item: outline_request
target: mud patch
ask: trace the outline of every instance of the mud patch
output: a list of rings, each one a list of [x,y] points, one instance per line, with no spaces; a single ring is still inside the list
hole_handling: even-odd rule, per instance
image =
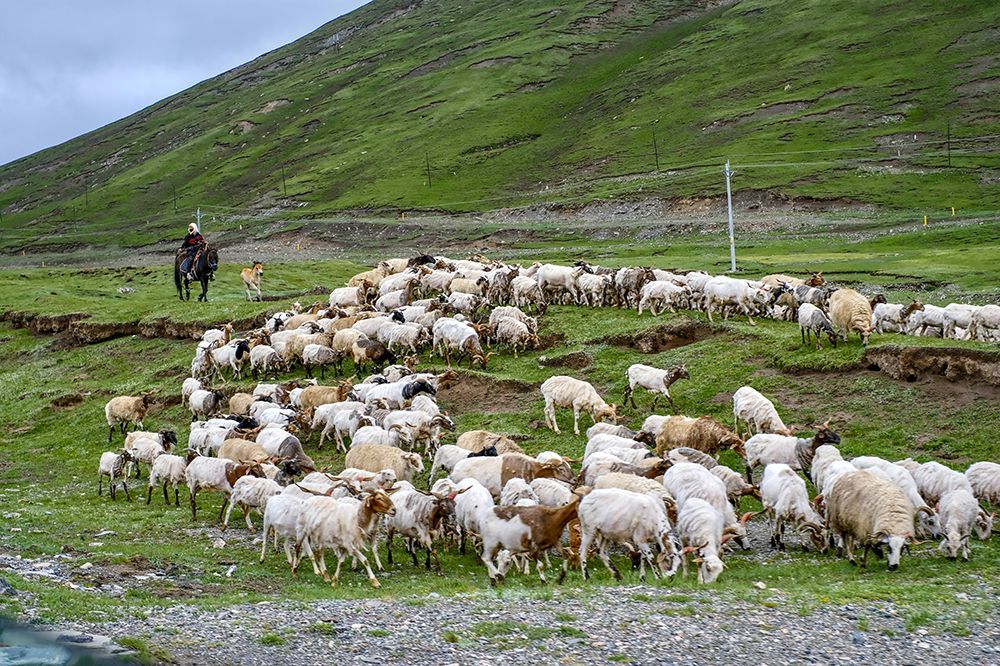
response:
[[[473,63],[469,65],[469,69],[480,69],[508,65],[518,61],[521,58],[517,56],[504,56],[500,57],[492,58]]]
[[[872,370],[879,370],[893,378],[912,382],[929,375],[939,375],[951,382],[965,382],[982,383],[994,387],[1000,387],[1000,353],[973,349],[928,347],[901,347],[893,345],[868,348],[861,362],[862,366]],[[1000,390],[993,393],[993,399],[1000,399]]]
[[[543,367],[563,367],[575,369],[582,369],[590,366],[593,360],[592,356],[585,352],[580,351],[554,357],[544,356],[538,357],[538,364]]]
[[[241,120],[230,130],[230,134],[239,135],[252,131],[258,124],[248,120]]]
[[[692,320],[688,320],[680,323],[659,325],[652,328],[634,333],[622,334],[589,341],[588,344],[598,344],[603,343],[612,345],[629,347],[641,353],[652,354],[688,345],[720,334],[707,326]]]
[[[537,402],[539,395],[538,391],[540,384],[523,382],[512,380],[500,380],[477,374],[458,373],[457,379],[444,382],[439,388],[437,396],[440,402],[455,413],[476,412],[488,411],[492,413],[515,413],[524,411],[531,404]]]
[[[83,403],[85,398],[82,393],[75,392],[73,393],[65,394],[56,398],[50,402],[50,406],[54,409],[67,409],[75,407]]]

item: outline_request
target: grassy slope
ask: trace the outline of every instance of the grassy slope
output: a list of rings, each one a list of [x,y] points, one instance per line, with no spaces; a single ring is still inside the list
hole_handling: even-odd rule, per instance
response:
[[[223,537],[231,544],[221,551],[209,545],[218,532],[212,522],[218,498],[207,493],[198,501],[203,513],[193,525],[185,508],[166,508],[155,495],[151,507],[96,498],[93,474],[99,452],[106,448],[101,408],[108,397],[157,387],[163,395],[176,392],[191,356],[191,342],[124,338],[82,348],[60,349],[53,339],[0,328],[6,354],[0,360],[0,394],[16,398],[0,402],[0,423],[4,423],[0,486],[6,511],[16,511],[18,531],[0,531],[0,547],[32,556],[56,553],[68,546],[73,567],[86,561],[128,567],[135,557],[146,557],[158,568],[176,565],[176,581],[151,580],[119,599],[11,576],[13,584],[32,593],[44,619],[84,617],[91,620],[187,600],[207,607],[267,598],[312,599],[330,597],[402,596],[484,590],[485,573],[471,555],[446,554],[444,579],[411,568],[397,543],[398,564],[382,577],[383,591],[371,592],[361,576],[349,574],[334,592],[307,573],[295,582],[278,556],[259,564],[243,530],[236,527]],[[673,387],[679,411],[731,419],[725,393],[748,382],[776,398],[789,422],[803,424],[831,418],[842,436],[845,455],[869,453],[891,457],[939,458],[961,469],[971,460],[996,459],[995,434],[1000,426],[1000,413],[986,392],[955,392],[938,382],[899,383],[874,372],[852,369],[862,352],[856,341],[835,351],[801,349],[795,325],[763,321],[756,328],[739,322],[719,326],[712,338],[650,356],[607,342],[607,338],[689,315],[654,319],[620,311],[594,312],[559,306],[544,318],[542,334],[562,340],[557,347],[515,359],[502,354],[488,373],[466,381],[487,386],[492,404],[453,396],[445,406],[456,416],[460,431],[480,427],[526,434],[529,453],[551,448],[578,457],[584,439],[572,436],[566,412],[560,413],[561,436],[539,428],[542,405],[532,385],[567,369],[538,366],[538,357],[580,352],[588,355],[587,367],[569,372],[588,378],[613,400],[622,394],[625,367],[638,361],[656,364],[687,363],[693,378]],[[906,560],[902,574],[889,575],[878,565],[863,575],[835,558],[790,553],[761,564],[733,555],[717,592],[763,604],[792,603],[804,608],[886,598],[901,605],[913,627],[928,624],[939,630],[963,633],[996,610],[983,596],[984,573],[1000,564],[1000,546],[974,542],[974,562],[966,566],[948,563],[927,546]],[[51,312],[70,303],[104,321],[130,320],[160,300],[152,289],[167,289],[158,272],[133,278],[141,286],[132,304],[97,289],[92,273],[40,307]],[[350,265],[292,266],[272,272],[290,290],[317,282],[339,283],[351,269]],[[831,255],[829,269],[869,270],[881,251],[893,251],[892,238],[858,244],[859,257]],[[29,287],[16,293],[5,283],[5,302],[28,310],[40,284],[60,284],[49,275],[26,273]],[[188,416],[176,405],[149,417],[148,427],[175,426],[184,441]],[[943,230],[933,237],[943,266],[950,266],[966,241]],[[939,277],[977,292],[989,283],[974,270],[962,275],[941,267]],[[545,595],[534,580],[515,576],[507,583],[504,594]],[[761,241],[761,257],[786,262],[798,249]],[[247,314],[252,306],[238,305],[238,293],[218,295],[227,312]],[[940,341],[883,336],[874,343],[941,345]],[[84,401],[71,408],[53,408],[52,400],[69,393],[80,393]],[[640,409],[627,412],[632,426],[647,413],[648,398],[639,396]],[[324,464],[341,465],[342,457],[327,449],[316,457]],[[4,600],[0,612],[17,612],[23,598]],[[782,592],[757,592],[750,584],[760,579]],[[950,602],[960,590],[970,594],[972,602],[957,606]],[[489,385],[490,377],[526,382],[530,385]],[[682,246],[688,258],[706,250],[695,244]],[[576,593],[580,580],[571,575],[565,592]],[[696,587],[691,579],[670,584],[685,591]],[[238,567],[232,579],[219,578],[234,562]],[[109,527],[118,533],[95,540],[94,534]],[[631,256],[614,256],[607,261],[632,261]],[[602,570],[596,581],[611,583]],[[78,583],[93,584],[82,574]],[[723,462],[736,465],[730,453]]]
[[[950,170],[939,145],[900,149],[904,159],[894,164],[868,161],[896,156],[896,148],[876,149],[878,142],[944,140],[950,118],[952,138],[995,134],[999,125],[987,101],[997,91],[991,32],[1000,15],[995,5],[968,0],[943,6],[929,1],[897,3],[749,0],[713,10],[691,1],[561,3],[558,12],[534,0],[504,3],[431,0],[410,5],[378,0],[285,47],[102,129],[0,168],[0,203],[6,228],[0,247],[100,241],[113,233],[119,244],[136,245],[172,235],[195,205],[253,206],[304,203],[281,213],[287,218],[359,207],[431,207],[474,211],[539,200],[584,201],[595,197],[720,194],[719,160],[732,156],[738,172],[736,188],[773,188],[798,196],[853,199],[906,208],[996,210],[999,198],[978,167],[996,168],[995,142],[956,143]],[[653,169],[652,129],[656,128],[661,165],[709,164],[650,179],[599,180]],[[778,153],[842,148],[863,150],[772,156]],[[432,187],[424,185],[425,154],[432,165]],[[279,197],[283,163],[289,200]],[[52,232],[75,235],[75,239],[38,238]],[[773,161],[797,163],[792,167],[754,166]],[[255,123],[248,133],[235,130],[239,121]],[[265,113],[265,104],[279,100],[290,102]],[[173,212],[174,187],[181,211]]]

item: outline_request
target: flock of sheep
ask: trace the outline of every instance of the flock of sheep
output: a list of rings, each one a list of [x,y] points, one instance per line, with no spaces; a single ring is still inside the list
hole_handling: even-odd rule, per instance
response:
[[[572,408],[577,436],[581,411],[593,420],[578,473],[569,458],[552,450],[528,457],[511,437],[482,430],[459,433],[453,445],[440,442],[456,425],[435,401],[441,383],[462,381],[457,372],[416,372],[417,353],[429,346],[450,364],[453,358],[487,366],[490,345],[517,350],[539,345],[537,317],[551,301],[647,308],[702,307],[708,312],[783,315],[785,308],[799,313],[801,327],[819,335],[857,331],[864,340],[879,325],[868,300],[851,290],[822,291],[819,274],[799,286],[789,276],[770,276],[758,283],[697,273],[677,274],[634,267],[607,272],[595,266],[537,265],[527,269],[482,261],[421,256],[382,262],[331,293],[329,305],[276,313],[261,328],[235,338],[231,325],[204,333],[180,395],[193,416],[185,456],[171,453],[178,440],[174,431],[146,432],[143,423],[154,394],[114,397],[105,407],[110,442],[117,427],[125,436],[124,448],[101,455],[99,493],[107,476],[112,497],[142,465],[148,466],[147,504],[161,486],[165,502],[179,504],[179,486],[187,486],[193,519],[199,490],[224,494],[219,520],[227,527],[233,507],[239,507],[252,531],[251,511],[263,513],[262,562],[272,539],[276,551],[281,537],[293,574],[307,556],[316,574],[336,584],[346,557],[362,563],[373,586],[379,586],[369,556],[380,571],[379,539],[385,539],[390,564],[394,537],[400,535],[415,564],[421,551],[440,572],[439,547],[447,541],[475,539],[492,583],[502,579],[512,567],[527,571],[532,561],[543,581],[552,549],[563,555],[560,579],[577,563],[585,577],[591,550],[620,579],[608,548],[626,549],[641,574],[672,575],[694,554],[700,582],[711,583],[723,572],[722,558],[733,542],[747,549],[746,523],[757,513],[738,513],[742,495],[759,498],[769,522],[772,547],[784,548],[787,527],[799,533],[802,546],[824,551],[833,546],[853,562],[855,549],[874,550],[896,569],[905,545],[936,538],[949,557],[967,557],[970,536],[990,537],[993,517],[988,508],[1000,504],[1000,464],[977,462],[963,474],[935,462],[893,461],[867,456],[844,461],[837,447],[841,438],[823,423],[811,437],[796,437],[768,398],[747,385],[733,393],[734,430],[711,417],[649,416],[637,432],[619,424],[619,412],[588,382],[560,374],[541,384],[546,425],[557,432],[556,408]],[[626,400],[640,387],[673,404],[668,387],[689,375],[685,367],[662,369],[636,363],[627,370]],[[326,387],[314,379],[279,381],[294,365],[342,373],[349,359],[358,378]],[[331,438],[346,455],[343,471],[318,470],[303,444],[312,437],[320,448]],[[209,382],[241,377],[247,366],[254,376],[277,381],[227,395]],[[746,477],[716,461],[726,448],[744,460]],[[977,337],[996,329],[974,320],[958,328]],[[328,573],[324,555],[329,549],[339,560],[332,576]],[[431,461],[426,491],[413,484]]]

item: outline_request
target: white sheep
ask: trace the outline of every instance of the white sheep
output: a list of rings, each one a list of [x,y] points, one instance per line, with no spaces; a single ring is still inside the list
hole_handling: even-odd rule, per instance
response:
[[[569,503],[573,498],[572,488],[571,484],[551,478],[536,478],[531,481],[530,486],[537,496],[539,504],[546,506],[558,507]]]
[[[168,485],[172,486],[175,498],[175,505],[179,507],[179,486],[185,483],[186,458],[170,454],[163,454],[156,457],[150,469],[146,503],[150,505],[153,488],[161,484],[165,503],[169,506],[169,497],[167,491]]]
[[[644,444],[636,440],[609,433],[597,433],[589,438],[584,453],[585,460],[593,454],[610,449],[617,448],[630,448],[645,451],[647,450]]]
[[[219,390],[214,390],[200,389],[195,391],[189,396],[188,403],[188,407],[192,414],[192,421],[194,421],[199,417],[208,418],[215,414],[220,412],[225,403],[225,396],[223,392]]]
[[[939,532],[942,538],[940,550],[947,553],[948,558],[953,560],[961,556],[963,560],[969,560],[969,540],[973,531],[985,513],[980,507],[975,497],[969,491],[962,489],[948,491],[942,495],[937,506]]]
[[[640,578],[645,580],[645,567],[648,563],[656,578],[662,572],[669,576],[675,573],[680,564],[679,549],[671,537],[669,520],[657,500],[646,495],[616,488],[594,489],[581,500],[578,510],[581,535],[579,555],[581,569],[584,579],[588,578],[586,565],[590,546],[594,542],[601,560],[618,581],[622,579],[621,574],[611,561],[607,551],[609,545],[614,544],[625,546],[640,553]]]
[[[1000,306],[992,304],[982,305],[976,312],[971,315],[967,335],[968,339],[983,341],[1000,341]]]
[[[745,521],[753,514],[746,514],[743,521],[738,519],[732,506],[729,502],[725,484],[708,470],[699,464],[682,462],[675,464],[663,474],[663,485],[675,501],[678,512],[682,510],[684,504],[691,498],[699,498],[711,504],[723,517],[725,527],[733,532],[741,544],[745,545],[743,540],[746,535]]]
[[[185,478],[189,489],[192,514],[192,519],[196,519],[196,495],[199,490],[211,490],[223,493],[225,500],[220,508],[219,519],[221,521],[229,501],[233,486],[239,478],[248,474],[257,477],[264,477],[263,472],[259,464],[238,464],[226,459],[198,456],[189,462],[185,470]]]
[[[321,372],[321,378],[325,380],[325,370],[327,366],[333,365],[336,370],[339,365],[345,357],[343,353],[339,352],[328,346],[320,344],[308,344],[303,348],[302,355],[302,364],[307,376],[311,377],[315,368],[320,368]]]
[[[201,380],[194,377],[188,377],[183,381],[181,391],[181,405],[186,408],[187,406],[187,401],[190,395],[196,390],[206,388]]]
[[[352,446],[345,458],[345,465],[374,472],[379,472],[385,469],[392,469],[396,474],[399,480],[412,482],[414,476],[424,470],[423,460],[419,454],[403,451],[394,447],[375,444],[366,444],[358,446]]]
[[[858,469],[867,469],[875,467],[883,471],[888,478],[900,488],[917,511],[916,520],[917,535],[923,538],[930,538],[936,533],[937,529],[933,512],[920,493],[911,473],[899,465],[874,456],[860,456],[851,460],[851,464]]]
[[[272,346],[260,344],[253,347],[250,351],[250,363],[252,376],[256,379],[260,376],[276,375],[279,370],[287,370],[287,365],[284,360]]]
[[[723,276],[717,276],[708,280],[703,289],[707,315],[710,322],[713,322],[712,313],[718,305],[724,310],[724,318],[728,319],[729,309],[737,306],[748,318],[749,324],[754,325],[752,317],[753,292],[746,281]]]
[[[720,556],[722,547],[728,535],[725,530],[723,515],[711,504],[699,498],[691,497],[678,512],[678,517],[675,527],[675,531],[682,545],[682,560],[685,576],[687,571],[686,554],[695,553],[700,559],[698,578],[699,584],[713,584],[725,568]]]
[[[298,549],[293,554],[292,547],[296,538],[296,527],[306,496],[288,492],[283,492],[270,498],[264,508],[260,562],[264,561],[270,534],[273,533],[275,552],[278,548],[278,536],[284,537],[284,548],[288,565],[293,565],[298,555]]]
[[[119,479],[127,497],[130,502],[130,497],[127,486],[127,480],[126,465],[132,461],[132,453],[123,449],[123,451],[102,453],[99,462],[99,483],[98,496],[102,495],[103,477],[109,477],[109,493],[112,500],[116,500],[116,487]]]
[[[640,299],[638,303],[638,315],[642,313],[647,307],[652,315],[657,316],[665,310],[676,312],[676,307],[682,307],[687,304],[690,293],[689,289],[670,282],[659,280],[647,283],[642,287]]]
[[[784,538],[785,525],[790,524],[803,532],[808,531],[817,550],[821,550],[825,544],[823,520],[814,510],[809,502],[809,497],[804,480],[787,464],[776,463],[766,466],[760,486],[760,492],[763,509],[768,515],[770,527],[770,540],[772,548],[785,549]]]
[[[964,474],[968,481],[975,497],[981,502],[994,506],[1000,506],[1000,464],[989,462],[978,462],[969,466]]]
[[[541,344],[538,336],[534,334],[525,323],[511,317],[503,317],[498,320],[494,329],[494,339],[498,345],[506,345],[511,348],[513,355],[517,359],[519,346],[522,351],[530,348],[537,348]]]
[[[626,371],[627,386],[623,399],[623,407],[626,403],[631,402],[632,408],[636,407],[633,394],[636,387],[640,387],[652,393],[654,397],[651,409],[655,409],[660,396],[666,397],[672,409],[676,409],[668,388],[678,380],[691,378],[685,364],[669,369],[662,369],[642,364],[632,364]]]
[[[943,495],[952,490],[965,490],[974,495],[973,489],[966,476],[935,461],[922,464],[913,474],[913,478],[921,495],[930,506],[935,506]]]
[[[400,425],[396,424],[386,429],[379,426],[367,425],[358,428],[352,437],[351,448],[367,445],[376,445],[399,448],[401,443],[410,444],[407,434]]]
[[[837,343],[837,337],[830,320],[821,309],[810,303],[802,303],[799,307],[797,313],[797,318],[803,345],[807,343],[811,334],[815,339],[816,349],[821,349],[820,336],[823,332],[827,335],[831,343],[836,349]]]
[[[599,421],[606,420],[617,421],[616,406],[607,404],[592,385],[587,382],[563,375],[549,377],[540,387],[545,403],[545,424],[556,433],[560,433],[555,415],[555,407],[572,407],[574,416],[574,434],[579,435],[579,413],[587,410],[595,424]]]
[[[759,433],[771,433],[783,435],[791,435],[790,429],[785,425],[771,401],[750,386],[743,386],[733,394],[733,409],[736,434],[740,436],[740,426],[741,420],[746,427],[748,434]]]
[[[258,509],[262,514],[270,498],[282,492],[282,486],[275,481],[267,478],[259,478],[251,476],[243,476],[237,480],[233,486],[229,504],[225,513],[222,527],[223,531],[228,527],[230,515],[234,506],[239,506],[243,513],[249,532],[255,531],[249,516],[252,509]]]
[[[540,503],[539,497],[528,483],[523,479],[515,477],[508,480],[501,490],[499,504],[502,506],[524,506],[538,504]]]

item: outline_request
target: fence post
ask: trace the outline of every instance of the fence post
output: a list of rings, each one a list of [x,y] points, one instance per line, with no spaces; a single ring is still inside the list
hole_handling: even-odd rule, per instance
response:
[[[728,228],[730,244],[731,264],[731,272],[736,272],[736,264],[735,243],[733,217],[730,180],[731,174],[729,161],[727,160],[724,171],[726,180],[728,219]]]

